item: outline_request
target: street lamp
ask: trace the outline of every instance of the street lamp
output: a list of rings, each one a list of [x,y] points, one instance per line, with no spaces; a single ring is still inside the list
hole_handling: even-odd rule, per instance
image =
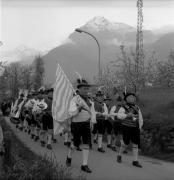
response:
[[[101,55],[100,54],[101,50],[100,45],[96,37],[92,34],[84,30],[78,28],[74,30],[79,33],[85,33],[91,36],[96,42],[98,46],[98,51],[99,49],[98,53],[99,51],[98,58],[98,78],[100,82],[101,79],[102,72],[101,69],[101,62],[100,57]]]

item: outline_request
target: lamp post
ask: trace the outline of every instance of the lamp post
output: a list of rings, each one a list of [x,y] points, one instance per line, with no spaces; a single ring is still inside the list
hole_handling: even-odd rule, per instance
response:
[[[96,42],[98,46],[98,77],[100,83],[102,73],[101,68],[101,62],[100,58],[101,54],[100,55],[101,50],[100,45],[96,37],[92,34],[84,30],[78,28],[74,30],[79,33],[85,33],[91,36]]]

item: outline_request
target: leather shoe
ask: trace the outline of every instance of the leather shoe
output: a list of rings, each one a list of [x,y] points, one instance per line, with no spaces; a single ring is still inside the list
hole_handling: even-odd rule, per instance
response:
[[[90,168],[89,170],[89,167],[86,165],[82,165],[81,168],[81,170],[85,172],[90,173],[92,172]]]
[[[68,157],[67,156],[66,162],[66,166],[69,167],[71,166],[71,161],[72,159]]]
[[[77,147],[76,149],[77,151],[81,151],[83,150],[79,147]]]
[[[122,158],[119,154],[117,157],[117,162],[120,163],[122,162]]]
[[[47,147],[47,149],[52,150],[52,148],[51,144],[48,144]]]
[[[133,166],[135,166],[141,168],[142,168],[142,166],[138,161],[134,161],[132,162]]]
[[[98,148],[98,151],[104,153],[105,153],[105,150],[102,148]]]

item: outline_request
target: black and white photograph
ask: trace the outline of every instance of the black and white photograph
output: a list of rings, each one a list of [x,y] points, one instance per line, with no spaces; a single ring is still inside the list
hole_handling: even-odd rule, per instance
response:
[[[174,0],[0,0],[0,180],[131,180],[174,180],[174,175]]]

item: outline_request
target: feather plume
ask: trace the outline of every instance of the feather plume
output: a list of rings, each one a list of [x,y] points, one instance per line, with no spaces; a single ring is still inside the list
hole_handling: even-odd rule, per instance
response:
[[[80,83],[82,82],[82,77],[76,70],[75,72],[78,77],[78,81],[77,79],[78,83]]]
[[[127,87],[125,85],[124,92],[126,96],[127,93]]]
[[[104,86],[100,86],[99,88],[98,86],[98,91],[102,91],[102,88],[104,88]]]

